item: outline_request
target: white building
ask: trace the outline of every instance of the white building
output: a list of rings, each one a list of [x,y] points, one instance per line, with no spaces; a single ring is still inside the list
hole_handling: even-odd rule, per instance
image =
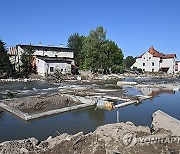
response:
[[[71,69],[72,61],[67,59],[65,59],[54,57],[50,57],[36,56],[36,61],[37,71],[39,75],[45,76],[49,74],[50,75],[54,74],[55,70],[57,70],[61,71],[62,74],[71,73]]]
[[[8,51],[12,64],[14,64],[16,70],[20,69],[21,61],[21,57],[22,55],[28,47],[31,47],[34,52],[34,56],[33,65],[35,65],[37,69],[37,73],[40,75],[44,76],[55,73],[53,72],[58,69],[60,71],[64,74],[66,73],[70,73],[71,71],[71,67],[75,65],[74,58],[74,50],[69,48],[60,47],[48,46],[36,45],[38,46],[32,45],[20,45],[20,44],[15,47],[13,47],[9,48],[9,51]]]
[[[170,73],[175,73],[180,71],[180,65],[178,66],[176,66],[180,63],[177,64],[176,60],[176,54],[165,54],[161,53],[153,48],[153,45],[149,50],[138,57],[136,58],[136,62],[130,67],[132,68],[134,67],[142,69],[142,71],[149,72],[158,72],[160,71]]]
[[[180,72],[180,61],[176,61],[175,66],[175,73],[176,73]]]

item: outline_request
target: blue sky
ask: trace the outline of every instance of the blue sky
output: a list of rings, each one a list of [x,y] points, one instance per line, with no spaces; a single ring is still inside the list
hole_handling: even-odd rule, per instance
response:
[[[176,53],[180,61],[180,0],[1,0],[0,7],[1,20],[0,21],[0,38],[9,46],[13,46],[17,44],[32,44],[36,45],[40,42],[44,45],[53,45],[57,46],[62,43],[66,46],[68,37],[75,32],[77,32],[82,35],[88,35],[90,30],[94,29],[98,26],[103,26],[107,31],[107,38],[116,42],[123,51],[125,57],[129,55],[137,56],[148,50],[152,46],[159,51],[166,53]]]

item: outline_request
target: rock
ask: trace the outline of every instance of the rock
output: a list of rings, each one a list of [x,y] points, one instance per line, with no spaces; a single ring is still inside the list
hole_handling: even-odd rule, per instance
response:
[[[134,124],[132,122],[128,121],[125,123],[128,124],[132,126],[134,126]]]
[[[153,120],[152,121],[152,129],[155,130],[159,130],[157,129],[162,128],[166,130],[170,130],[172,133],[172,135],[176,136],[180,136],[180,121],[165,113],[160,110],[159,110],[155,112],[154,112],[152,116]]]
[[[117,84],[117,86],[132,85],[137,85],[137,82],[130,82],[122,81],[118,81]]]
[[[27,138],[29,139],[20,140],[8,141],[1,143],[0,144],[0,153],[3,154],[19,154],[25,152],[25,153],[30,152],[36,150],[38,150],[36,146],[37,146],[38,140],[34,138]]]
[[[74,135],[62,134],[54,138],[50,137],[46,140],[42,141],[38,146],[38,141],[34,138],[24,139],[26,140],[7,141],[0,144],[0,153],[5,154],[18,154],[22,153],[45,154],[73,153],[90,154],[88,153],[95,154],[101,154],[108,153],[106,154],[115,153],[136,153],[141,154],[148,153],[152,153],[156,154],[161,153],[179,153],[180,146],[178,142],[170,143],[152,142],[148,142],[142,139],[151,139],[154,141],[155,138],[162,139],[170,137],[171,133],[170,132],[160,128],[155,131],[151,134],[150,128],[143,126],[136,126],[131,122],[127,122],[124,123],[107,124],[103,126],[100,126],[93,132],[85,135],[81,132]],[[162,120],[169,120],[169,116],[165,114],[160,111],[156,111],[153,115],[155,121],[158,117],[165,118]],[[171,118],[171,123],[177,124],[177,121]],[[175,130],[178,132],[180,130]]]
[[[20,149],[20,153],[24,154],[22,153],[28,153],[30,151],[26,150],[28,149],[22,148]]]
[[[50,140],[52,140],[52,136],[49,136],[47,139],[47,141]]]
[[[42,141],[39,145],[38,147],[42,148],[43,149],[47,148],[49,144],[50,143],[46,141]]]
[[[81,80],[81,76],[77,76],[77,80],[80,81]]]

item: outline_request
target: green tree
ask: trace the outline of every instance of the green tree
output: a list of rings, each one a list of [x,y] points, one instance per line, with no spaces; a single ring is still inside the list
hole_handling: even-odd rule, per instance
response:
[[[36,67],[34,63],[33,64],[34,58],[33,53],[34,55],[34,50],[33,50],[31,45],[28,45],[22,55],[21,58],[22,65],[21,66],[23,72],[34,73],[36,72]]]
[[[5,44],[1,39],[0,42],[0,71],[1,75],[4,73],[8,73],[8,74],[12,72],[12,66],[10,62],[9,57],[7,53],[7,48],[6,50]]]
[[[114,41],[108,40],[106,42],[106,52],[108,53],[106,53],[108,56],[107,62],[108,62],[106,67],[110,69],[113,73],[121,73],[123,69],[122,65],[123,61],[123,55],[122,51]]]
[[[135,62],[136,60],[137,59],[131,56],[130,56],[126,57],[126,59],[124,61],[124,63],[125,67],[129,69]]]
[[[77,33],[75,33],[69,36],[67,46],[70,48],[74,49],[74,56],[76,65],[78,66],[82,65],[83,59],[82,54],[82,50],[83,42],[85,38],[85,36],[81,36]]]
[[[109,72],[109,70],[120,65],[122,65],[123,57],[122,51],[113,41],[109,40],[106,39],[106,31],[102,28],[104,27],[97,27],[96,30],[92,30],[89,35],[85,40],[83,45],[83,49],[82,51],[84,59],[83,68],[93,70],[91,71],[96,72],[99,70],[103,71],[103,73],[105,73]]]
[[[97,27],[96,30],[91,30],[89,35],[85,40],[84,42],[82,52],[83,50],[84,63],[83,68],[86,69],[91,69],[93,72],[98,70],[98,69],[102,68],[102,61],[100,59],[102,58],[103,54],[103,45],[106,39],[106,31],[102,28],[104,27]]]

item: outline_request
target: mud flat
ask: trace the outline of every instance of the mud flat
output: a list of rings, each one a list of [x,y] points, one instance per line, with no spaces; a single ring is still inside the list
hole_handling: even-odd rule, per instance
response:
[[[119,153],[135,153],[140,154],[151,153],[155,154],[164,153],[179,153],[180,146],[179,141],[180,143],[179,136],[172,136],[171,130],[166,130],[161,127],[153,131],[149,127],[141,126],[136,126],[131,122],[127,122],[125,123],[121,123],[109,124],[102,126],[98,127],[93,133],[84,134],[81,132],[73,135],[69,135],[65,133],[64,134],[60,134],[56,137],[49,137],[45,140],[40,142],[35,138],[30,138],[22,140],[6,141],[0,144],[0,153],[5,154],[17,154],[21,153],[42,154],[62,154],[66,153],[68,154],[73,153],[90,154],[103,154],[108,153],[106,154]],[[167,115],[163,114],[158,111],[156,114],[155,122],[157,117],[161,119],[166,117]],[[169,120],[166,123],[170,122],[171,124],[172,117],[168,117]]]

